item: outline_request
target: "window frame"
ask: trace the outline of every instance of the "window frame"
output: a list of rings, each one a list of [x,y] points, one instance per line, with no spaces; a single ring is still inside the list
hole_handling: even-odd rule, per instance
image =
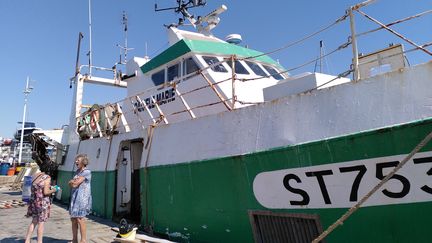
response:
[[[157,86],[164,84],[167,77],[166,76],[166,70],[167,68],[165,67],[160,70],[151,74],[150,78],[156,87]],[[162,73],[163,71],[163,82],[160,83],[155,81],[154,77],[157,73],[158,74]]]
[[[244,60],[245,64],[249,67],[250,70],[251,68],[252,73],[256,75],[257,76],[261,77],[265,77],[269,76],[269,73],[264,69],[260,63],[248,60]],[[260,69],[258,70],[261,70],[264,75],[261,75],[257,73],[256,72],[252,67],[250,64],[250,63],[254,65]]]
[[[235,68],[234,72],[237,74],[242,75],[249,75],[251,74],[247,69],[244,64],[239,61],[241,60],[235,60],[235,65],[234,69]],[[228,66],[229,66],[231,70],[232,68],[231,58],[229,56],[228,58],[224,58],[224,60]],[[238,70],[238,66],[239,66],[247,73],[243,73],[237,72]],[[241,65],[238,65],[239,64]]]
[[[262,65],[264,69],[268,72],[270,76],[279,81],[282,80],[286,79],[280,72],[278,69],[270,65]],[[277,73],[273,73],[269,71],[272,70],[276,72]],[[280,78],[276,78],[275,76],[280,76]]]
[[[171,65],[166,67],[166,82],[169,82],[176,79],[180,79],[182,77],[181,68],[182,68],[181,61],[179,62],[177,62]],[[169,73],[170,68],[176,67],[174,66],[177,66],[177,72],[176,76],[173,76],[170,80],[170,71]]]
[[[228,69],[224,66],[224,64],[223,62],[219,64],[210,68],[213,72],[222,73],[229,73]],[[209,66],[213,65],[215,63],[211,63],[209,64],[206,59],[211,58],[213,58],[217,60],[217,62],[221,62],[222,61],[218,59],[220,58],[216,56],[208,56],[204,55],[202,56],[201,56],[205,64]],[[222,71],[216,70],[216,67],[224,67],[222,68],[226,71]]]
[[[197,62],[193,56],[189,56],[191,57],[184,58],[181,63],[182,63],[182,68],[181,72],[182,78],[186,76],[191,74],[192,73],[196,73],[200,68],[199,62]],[[191,72],[187,73],[188,64],[187,60],[192,60],[192,61],[195,65],[196,66],[196,70]],[[198,74],[196,74],[185,78],[183,79],[188,79]]]

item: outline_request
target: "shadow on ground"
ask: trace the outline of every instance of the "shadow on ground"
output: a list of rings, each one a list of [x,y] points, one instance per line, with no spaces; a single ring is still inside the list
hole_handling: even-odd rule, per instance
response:
[[[14,196],[20,195],[23,193],[20,191],[15,191],[11,192],[3,192],[1,193],[9,195]]]
[[[89,220],[95,221],[95,222],[106,225],[112,227],[118,227],[118,223],[120,222],[114,222],[110,220],[90,214],[86,218]],[[66,210],[67,211],[69,210],[69,206],[66,204],[62,202],[55,200],[52,203]],[[1,240],[0,243],[2,243]]]
[[[50,237],[43,237],[43,242],[46,243],[66,243],[70,241],[71,240],[62,239],[58,239]],[[23,243],[25,239],[13,237],[9,237],[9,238],[0,239],[0,243],[10,243],[15,242],[13,243],[19,242]],[[34,237],[30,240],[33,242],[34,242],[38,239],[35,237]]]

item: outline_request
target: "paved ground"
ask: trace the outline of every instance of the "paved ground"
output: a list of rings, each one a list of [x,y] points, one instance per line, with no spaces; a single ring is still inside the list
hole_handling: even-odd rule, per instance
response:
[[[27,228],[30,223],[31,219],[24,216],[27,211],[27,206],[20,206],[18,202],[21,200],[21,191],[11,191],[9,187],[0,185],[0,205],[9,205],[13,203],[11,208],[0,208],[0,243],[23,242]],[[71,226],[69,215],[64,205],[54,203],[51,212],[51,216],[45,224],[44,238],[43,242],[48,243],[52,242],[59,243],[66,243],[72,239]],[[96,243],[107,242],[112,242],[113,237],[117,234],[109,229],[117,225],[110,221],[96,217],[90,216],[87,222],[87,231],[88,237],[87,241]],[[36,242],[36,229],[33,235],[32,242]]]

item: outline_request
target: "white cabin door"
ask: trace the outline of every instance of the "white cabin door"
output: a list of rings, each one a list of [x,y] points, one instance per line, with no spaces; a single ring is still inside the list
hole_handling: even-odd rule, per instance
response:
[[[130,140],[128,141],[123,141],[120,146],[120,152],[117,161],[116,184],[116,194],[115,213],[118,218],[125,218],[129,221],[139,223],[141,218],[141,190],[140,167],[143,149],[143,140]]]
[[[130,205],[129,203],[131,199],[131,172],[132,174],[131,166],[130,145],[129,142],[127,145],[123,145],[121,148],[117,163],[117,177],[116,210],[117,213],[126,213],[130,211]]]

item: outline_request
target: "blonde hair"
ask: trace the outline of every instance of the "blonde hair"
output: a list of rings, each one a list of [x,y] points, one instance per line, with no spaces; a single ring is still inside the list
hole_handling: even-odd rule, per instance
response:
[[[87,166],[89,164],[89,160],[86,154],[80,154],[76,156],[75,160],[81,159],[80,160],[83,164],[83,165]]]

